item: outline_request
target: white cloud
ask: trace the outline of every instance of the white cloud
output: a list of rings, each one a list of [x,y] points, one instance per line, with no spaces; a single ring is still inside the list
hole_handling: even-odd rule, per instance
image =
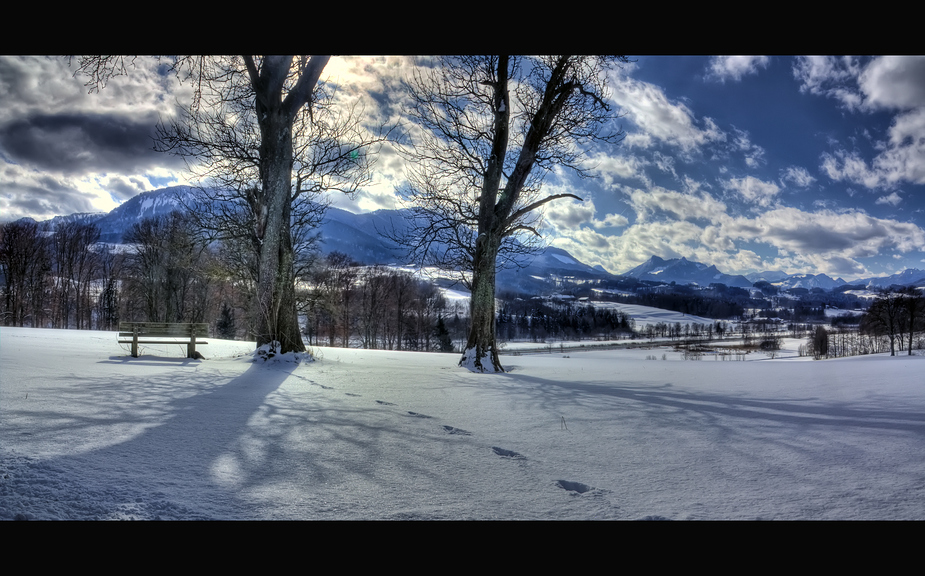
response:
[[[588,160],[588,164],[594,167],[589,170],[609,186],[621,184],[630,179],[636,179],[648,186],[649,180],[643,169],[650,163],[634,155],[625,155],[613,156],[602,154],[591,156]]]
[[[750,168],[756,168],[767,162],[764,158],[765,152],[764,148],[751,142],[749,132],[735,128],[733,128],[734,132],[734,136],[732,140],[735,149],[744,153],[746,165]]]
[[[776,184],[763,181],[757,178],[750,176],[743,178],[734,178],[729,180],[726,184],[727,187],[735,191],[749,202],[764,207],[768,207],[778,194],[780,189]]]
[[[705,219],[710,221],[726,212],[726,206],[705,193],[695,194],[685,194],[669,190],[657,186],[647,191],[638,189],[630,193],[631,203],[637,214],[637,221],[647,221],[659,214],[668,214],[680,220]]]
[[[871,108],[891,108],[906,110],[925,106],[925,56],[884,56],[872,60],[859,76],[859,86],[865,97],[865,105]]]
[[[781,172],[781,180],[784,182],[789,182],[798,187],[804,188],[809,186],[816,180],[806,169],[801,167],[791,166]]]
[[[821,170],[830,178],[837,181],[844,180],[860,184],[872,189],[883,185],[885,181],[883,175],[870,168],[865,160],[856,153],[850,153],[840,149],[834,155],[826,152],[822,154]]]
[[[684,257],[717,265],[725,273],[738,273],[766,269],[781,269],[794,273],[801,272],[824,273],[835,276],[858,277],[868,273],[861,259],[892,252],[901,253],[925,250],[925,230],[912,223],[873,217],[861,211],[821,209],[811,212],[779,205],[759,215],[734,217],[728,213],[726,205],[703,192],[682,193],[657,187],[645,190],[637,189],[629,192],[631,205],[636,213],[635,223],[624,223],[621,236],[606,237],[591,229],[619,217],[611,214],[600,221],[588,213],[573,221],[581,225],[571,229],[561,228],[555,244],[568,250],[584,261],[602,264],[606,269],[622,272],[645,261],[653,254],[666,258]],[[756,179],[732,179],[727,185],[757,205],[771,205],[779,192],[778,185]],[[744,244],[762,246],[778,257],[765,260]]]
[[[889,204],[895,206],[899,204],[903,199],[895,192],[894,192],[887,196],[883,196],[879,198],[875,201],[875,204]]]
[[[915,224],[886,219],[875,218],[859,211],[849,211],[837,212],[829,210],[814,212],[805,212],[795,208],[778,208],[751,219],[737,219],[729,221],[727,232],[730,236],[746,239],[760,239],[788,252],[806,257],[813,256],[856,258],[874,256],[890,248],[904,252],[925,249],[925,232]]]
[[[589,199],[582,202],[566,199],[551,202],[544,207],[544,221],[555,228],[558,232],[563,233],[569,230],[577,230],[581,225],[589,223],[593,220],[596,210],[593,201]],[[544,194],[554,194],[566,192],[564,188],[550,186],[544,188]]]
[[[848,56],[839,57],[833,56],[804,56],[796,59],[792,69],[794,77],[801,83],[800,91],[834,98],[840,101],[849,109],[853,110],[859,108],[864,101],[856,84],[861,70],[860,62],[856,58]]]
[[[693,112],[683,103],[670,101],[660,87],[628,77],[620,73],[613,73],[611,77],[614,93],[613,98],[626,118],[634,123],[639,130],[628,133],[623,143],[630,147],[647,148],[657,141],[675,145],[686,153],[691,153],[708,142],[725,140],[725,136],[712,119],[706,118],[702,121],[704,128],[698,127]]]
[[[708,69],[707,78],[723,82],[727,79],[735,81],[739,81],[746,75],[753,74],[757,74],[760,68],[767,68],[770,62],[769,56],[714,56],[711,60]]]
[[[627,226],[629,222],[627,218],[621,214],[607,214],[603,220],[594,220],[593,223],[596,227],[623,227]]]
[[[560,235],[568,235],[572,232],[589,226],[593,228],[618,227],[626,227],[629,223],[628,219],[621,214],[606,214],[602,220],[597,218],[597,209],[592,198],[581,202],[566,200],[556,201],[546,205],[544,212],[544,221]],[[545,193],[554,194],[563,193],[567,189],[557,186],[551,186],[543,189]]]
[[[889,148],[878,156],[875,160],[875,166],[885,181],[893,184],[905,181],[918,184],[925,184],[925,106],[900,115],[895,118],[889,132]]]
[[[856,57],[802,57],[794,63],[794,75],[802,82],[800,90],[839,99],[849,110],[867,112],[882,110],[899,111],[889,130],[888,141],[872,143],[880,153],[869,162],[854,152],[838,149],[834,154],[824,153],[822,159],[822,169],[831,179],[855,182],[872,189],[907,182],[925,184],[925,56],[887,56],[877,57],[862,65]]]

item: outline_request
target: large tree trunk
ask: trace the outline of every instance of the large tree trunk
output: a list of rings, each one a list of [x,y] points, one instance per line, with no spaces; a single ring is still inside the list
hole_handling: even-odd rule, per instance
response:
[[[481,234],[476,244],[470,302],[470,328],[466,348],[460,361],[460,365],[479,372],[503,372],[504,370],[499,361],[495,330],[495,283],[497,255],[500,243],[499,239],[490,234]]]
[[[292,121],[280,105],[262,107],[258,97],[258,116],[262,133],[261,154],[262,189],[258,193],[256,216],[258,247],[258,291],[256,301],[257,347],[277,341],[280,353],[306,351],[298,325],[295,299],[293,247],[291,237],[291,175],[293,158],[292,143]],[[275,102],[271,94],[264,102],[278,105],[278,95]]]
[[[487,163],[479,201],[478,232],[473,260],[473,273],[470,302],[470,330],[466,348],[459,364],[477,372],[503,372],[498,356],[495,332],[495,289],[496,265],[502,236],[499,220],[505,218],[509,212],[507,202],[514,201],[521,190],[514,189],[503,199],[500,217],[496,212],[499,208],[496,203],[503,175],[504,158],[507,154],[509,135],[510,106],[508,88],[508,56],[503,55],[498,58],[496,71],[497,77],[493,85],[494,130],[491,154]]]

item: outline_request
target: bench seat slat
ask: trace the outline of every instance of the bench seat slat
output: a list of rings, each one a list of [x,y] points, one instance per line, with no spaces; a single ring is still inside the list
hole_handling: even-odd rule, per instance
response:
[[[209,325],[205,323],[173,323],[151,322],[119,322],[119,338],[131,338],[131,340],[118,340],[119,344],[132,344],[132,356],[137,358],[138,352],[137,348],[138,344],[187,344],[188,357],[196,357],[195,344],[207,344],[209,343],[198,339],[209,336],[208,331]],[[154,340],[150,338],[172,338],[175,340]]]
[[[139,340],[139,344],[186,344],[190,341],[178,341],[174,340],[170,341],[161,341],[145,340],[143,341]],[[121,340],[117,342],[120,344],[131,344],[134,342],[131,340]],[[197,340],[195,345],[205,345],[209,343],[207,341],[203,341]]]

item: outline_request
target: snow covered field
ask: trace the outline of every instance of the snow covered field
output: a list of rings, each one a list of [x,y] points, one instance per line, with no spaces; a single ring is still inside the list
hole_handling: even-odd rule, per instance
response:
[[[670,350],[626,350],[501,357],[509,374],[481,375],[456,367],[457,355],[320,348],[321,360],[303,365],[249,362],[253,344],[209,339],[203,362],[181,358],[180,347],[148,347],[141,358],[132,359],[111,332],[37,330],[0,327],[0,518],[77,519],[925,519],[925,357],[872,356],[822,361],[751,354],[746,362],[686,361]]]

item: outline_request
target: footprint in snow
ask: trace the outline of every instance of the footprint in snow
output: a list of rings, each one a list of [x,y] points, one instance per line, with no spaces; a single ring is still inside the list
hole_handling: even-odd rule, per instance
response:
[[[381,405],[392,406],[396,406],[396,404],[389,402],[378,400],[375,402]]]
[[[452,434],[470,436],[471,432],[445,425],[444,424],[443,428],[447,433]]]
[[[526,457],[521,454],[514,451],[508,450],[498,447],[492,447],[493,452],[498,455],[506,458],[517,459],[526,459]]]
[[[408,414],[415,417],[427,419],[432,418],[431,416],[414,412],[408,410]]]
[[[355,397],[360,397],[361,395],[353,393],[346,392],[345,395]]]
[[[557,480],[557,486],[568,491],[573,492],[580,494],[583,494],[593,489],[593,488],[589,486],[582,483],[564,480]]]
[[[316,385],[320,386],[323,389],[329,390],[333,389],[333,387],[319,384]]]

